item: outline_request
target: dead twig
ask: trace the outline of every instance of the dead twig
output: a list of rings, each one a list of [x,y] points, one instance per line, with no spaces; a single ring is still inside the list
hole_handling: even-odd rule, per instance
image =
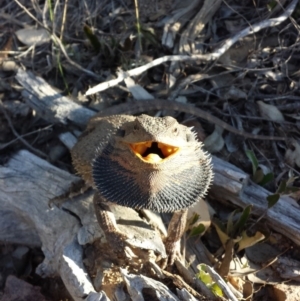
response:
[[[12,131],[16,138],[22,142],[25,146],[39,156],[43,158],[48,158],[48,156],[46,154],[30,145],[23,137],[19,135],[17,131],[16,131],[10,118],[6,111],[6,110],[3,104],[2,100],[0,100],[0,109],[3,113]]]
[[[66,22],[66,17],[68,4],[68,0],[65,0],[63,15],[61,29],[60,35],[60,39],[63,40],[64,30]]]
[[[13,0],[30,16],[30,18],[31,18],[36,22],[42,27],[44,28],[44,25],[34,16],[30,13],[28,9],[17,0]]]
[[[82,67],[78,64],[72,60],[71,60],[64,47],[64,46],[58,37],[54,34],[51,35],[53,41],[59,46],[62,52],[69,63],[73,66],[91,76],[97,79],[101,79],[101,76],[100,76],[89,70]]]
[[[176,55],[166,56],[156,59],[149,63],[134,69],[127,71],[128,72],[120,71],[118,73],[118,78],[105,82],[98,84],[98,85],[87,90],[86,95],[94,94],[105,90],[116,85],[124,80],[125,78],[139,75],[149,69],[169,61],[194,61],[198,60],[203,61],[211,61],[219,59],[229,48],[242,38],[246,36],[257,32],[265,28],[277,26],[287,19],[291,15],[294,10],[298,0],[293,0],[290,4],[286,9],[283,14],[276,18],[268,19],[270,20],[264,20],[246,28],[238,33],[232,37],[224,41],[219,48],[218,48],[212,53],[201,55],[203,54],[187,55]]]
[[[53,125],[51,125],[44,127],[45,128],[35,130],[20,136],[4,144],[0,145],[0,150],[3,150],[4,149],[15,142],[19,140],[19,137],[23,137],[22,138],[38,133],[39,133],[43,131],[45,131],[53,127]]]

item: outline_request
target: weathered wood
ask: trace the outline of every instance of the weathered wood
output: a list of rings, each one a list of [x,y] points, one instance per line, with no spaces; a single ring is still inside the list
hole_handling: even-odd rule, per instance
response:
[[[62,271],[57,263],[58,259],[53,254],[63,254],[65,242],[72,246],[79,259],[81,252],[80,246],[76,241],[83,245],[91,242],[101,235],[89,200],[90,196],[76,205],[68,203],[63,206],[80,217],[82,227],[72,220],[75,219],[68,214],[65,222],[65,212],[57,209],[59,220],[56,225],[56,217],[52,216],[52,223],[43,215],[52,211],[46,208],[45,201],[67,190],[71,183],[77,178],[68,174],[67,179],[62,176],[67,173],[57,171],[48,166],[41,168],[40,159],[36,160],[40,163],[24,169],[20,174],[19,167],[27,161],[18,154],[12,158],[12,162],[16,162],[17,157],[18,164],[9,162],[9,165],[0,169],[0,216],[4,216],[3,220],[8,220],[5,216],[18,218],[18,232],[16,236],[0,233],[0,238],[15,242],[22,235],[18,233],[28,233],[30,238],[23,237],[21,241],[27,242],[32,241],[37,245],[42,244],[46,259],[39,271],[45,271],[47,275],[56,272],[61,274],[69,290],[75,294],[79,282],[67,279],[72,272],[66,268]],[[213,163],[215,176],[213,185],[209,194],[216,199],[226,204],[230,202],[242,208],[250,204],[253,204],[253,213],[259,216],[265,212],[265,218],[275,231],[281,232],[300,246],[300,209],[291,205],[286,205],[286,201],[293,202],[289,197],[281,197],[278,203],[266,212],[267,204],[266,197],[271,193],[251,182],[248,175],[238,168],[214,156]],[[39,78],[34,77],[33,74],[19,71],[17,77],[19,81],[28,91],[24,90],[23,95],[29,104],[44,118],[51,122],[58,122],[65,123],[69,120],[82,127],[94,112],[75,104],[66,98],[62,98],[58,93],[50,92],[51,97],[47,97],[48,87],[39,88],[47,84]],[[203,250],[188,246],[187,254],[197,254],[200,259],[209,260],[203,256]],[[15,205],[24,202],[18,200],[25,194],[25,199],[30,205]],[[49,243],[46,238],[49,232],[56,234],[51,236],[49,248],[45,246]],[[41,210],[43,218],[32,217],[37,211],[39,215]],[[34,203],[42,200],[42,209],[36,210],[40,207]],[[35,168],[39,173],[36,179],[33,175]],[[195,272],[198,261],[191,264]],[[71,143],[65,142],[70,148],[74,141],[72,136]],[[73,269],[76,270],[81,264],[80,260]],[[7,230],[9,223],[3,223]],[[15,227],[17,223],[13,223],[11,227]],[[139,240],[141,246],[144,240]],[[82,296],[82,291],[76,296]],[[88,280],[87,288],[91,282]],[[44,95],[39,92],[43,91]]]
[[[19,242],[23,242],[29,245],[40,246],[44,252],[45,258],[42,264],[37,268],[37,272],[43,276],[53,276],[59,274],[62,278],[66,286],[76,301],[81,300],[83,296],[88,294],[93,289],[92,285],[78,286],[74,286],[73,283],[90,283],[84,270],[74,272],[66,271],[65,267],[68,261],[76,262],[78,257],[72,257],[64,256],[68,246],[72,246],[72,249],[77,252],[82,252],[80,245],[76,248],[73,247],[80,225],[78,220],[73,216],[57,208],[49,208],[48,204],[48,200],[55,196],[59,195],[67,189],[78,178],[53,166],[47,162],[26,151],[20,151],[11,158],[6,166],[0,166],[0,214],[2,217],[0,220],[0,229],[6,229],[0,232],[0,240],[7,242],[17,242],[21,233],[23,237]],[[22,232],[18,233],[20,227],[22,228]],[[14,228],[17,223],[21,226]],[[25,229],[29,229],[28,233]]]
[[[214,156],[213,161],[215,175],[215,179],[211,190],[210,191],[210,195],[219,201],[225,204],[229,202],[240,207],[244,208],[249,205],[253,206],[252,212],[258,217],[265,213],[265,218],[271,227],[276,231],[284,235],[300,246],[300,207],[296,204],[294,200],[287,196],[282,196],[276,205],[269,210],[268,207],[267,196],[273,194],[262,187],[250,181],[248,175],[238,168]]]
[[[249,204],[253,204],[253,210],[254,214],[260,215],[266,210],[267,206],[266,197],[271,194],[266,190],[258,185],[249,183],[249,176],[238,168],[220,159],[214,157],[213,161],[215,174],[214,183],[209,193],[214,197],[220,201],[225,203],[229,201],[238,206],[243,208]],[[277,231],[285,235],[300,246],[300,209],[286,204],[287,201],[293,203],[293,201],[288,196],[280,197],[279,202],[267,212],[266,217],[269,224]],[[60,97],[56,97],[55,102],[52,97],[48,99],[42,98],[39,101],[40,104],[37,109],[42,108],[36,112],[46,118],[52,114],[43,115],[43,111],[51,111],[54,106],[59,106],[62,116],[66,116],[62,120],[63,123],[69,115],[74,117],[75,111],[77,118],[71,121],[82,126],[82,120],[86,120],[86,116],[95,114],[91,112],[87,114],[88,109],[78,106],[72,107],[73,102],[64,97],[62,102]],[[35,86],[47,84],[42,79],[24,71],[18,71],[17,78],[22,85],[37,97],[40,95],[35,92],[38,88]],[[31,104],[29,99],[28,101],[29,105],[35,106],[35,104]]]
[[[25,88],[22,92],[22,94],[29,106],[36,110],[37,114],[46,120],[55,123],[59,123],[66,124],[70,121],[83,127],[87,124],[88,120],[96,113],[91,110],[87,109],[63,96],[55,90],[40,77],[36,77],[33,73],[24,71],[19,68],[16,77],[20,84]]]
[[[179,301],[179,299],[163,284],[157,281],[142,275],[129,275],[127,271],[123,269],[121,269],[121,273],[125,283],[130,295],[133,296],[133,301],[137,301],[141,300],[139,295],[142,295],[142,290],[145,288],[152,289],[153,292],[155,292],[155,296],[158,300],[162,300],[162,296],[163,297],[165,301],[166,299],[172,301]]]
[[[49,209],[48,201],[52,198],[60,195],[68,189],[72,183],[79,179],[75,176],[59,169],[47,162],[26,151],[20,151],[9,160],[6,166],[0,166],[0,224],[0,241],[11,243],[22,243],[29,245],[41,247],[45,255],[44,261],[37,269],[37,273],[44,277],[57,275],[61,276],[67,288],[75,300],[83,300],[84,296],[96,293],[84,267],[83,262],[82,245],[93,243],[98,238],[105,239],[96,219],[92,202],[93,190],[87,193],[67,202],[63,206],[66,211],[54,207]],[[120,223],[119,228],[133,239],[128,240],[130,245],[148,250],[152,250],[162,257],[166,256],[164,246],[160,236],[143,221],[133,209],[121,207],[116,207],[113,211]]]

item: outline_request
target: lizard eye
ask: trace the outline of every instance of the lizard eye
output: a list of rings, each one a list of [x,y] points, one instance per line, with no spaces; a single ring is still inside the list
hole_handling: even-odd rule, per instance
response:
[[[134,124],[133,129],[135,131],[137,131],[139,128],[140,127],[136,124]]]
[[[125,130],[120,129],[117,131],[117,135],[121,137],[125,137],[126,132],[125,131]]]
[[[179,132],[177,127],[173,129],[173,133],[176,135],[178,135]]]

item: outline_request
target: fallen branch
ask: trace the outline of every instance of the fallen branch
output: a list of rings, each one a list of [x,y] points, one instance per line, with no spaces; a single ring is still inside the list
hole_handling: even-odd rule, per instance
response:
[[[110,80],[99,84],[92,88],[88,89],[85,95],[91,95],[105,90],[118,84],[128,77],[136,76],[141,74],[149,69],[169,61],[198,61],[196,60],[205,61],[211,61],[219,59],[229,48],[242,38],[246,36],[257,32],[265,28],[277,26],[290,17],[294,10],[298,1],[299,0],[293,0],[290,4],[286,9],[283,14],[276,18],[268,19],[270,20],[264,20],[246,28],[238,33],[232,37],[224,41],[221,46],[212,53],[207,54],[185,55],[180,55],[166,56],[156,59],[149,63],[134,69],[125,72],[121,70],[118,73],[117,79]]]

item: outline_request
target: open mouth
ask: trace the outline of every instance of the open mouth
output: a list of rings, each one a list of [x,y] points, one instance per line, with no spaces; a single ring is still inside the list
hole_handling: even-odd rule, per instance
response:
[[[161,163],[163,160],[176,153],[179,149],[178,147],[175,147],[161,143],[155,142],[150,142],[145,142],[130,144],[130,146],[132,150],[135,154],[137,156],[142,160],[149,163]]]

